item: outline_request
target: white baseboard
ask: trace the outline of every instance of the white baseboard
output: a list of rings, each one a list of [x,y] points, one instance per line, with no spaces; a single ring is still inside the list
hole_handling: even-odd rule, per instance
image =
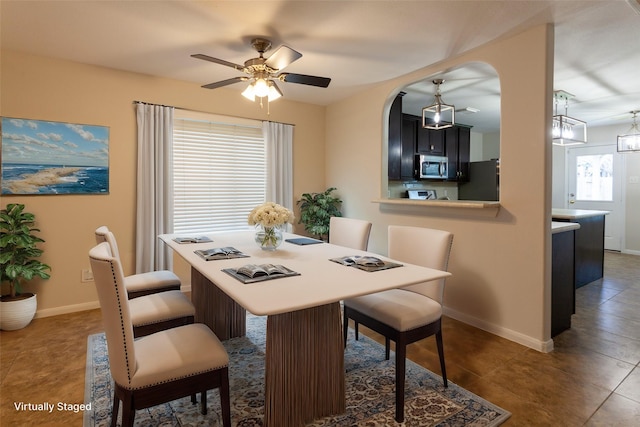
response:
[[[621,252],[625,254],[629,254],[633,255],[640,256],[640,251],[626,249],[621,251]]]
[[[48,309],[37,310],[34,318],[42,318],[71,313],[95,309],[100,308],[99,301],[95,301],[79,304],[64,306],[56,307]],[[186,292],[191,292],[191,285],[184,285],[181,287],[181,291]]]
[[[543,341],[537,340],[529,336],[523,334],[483,320],[457,311],[443,306],[443,313],[447,316],[496,335],[509,340],[541,352],[546,353],[553,351],[553,340]]]
[[[83,311],[95,309],[100,307],[99,301],[96,301],[79,304],[64,306],[56,307],[48,309],[38,310],[36,311],[35,318],[41,318]]]

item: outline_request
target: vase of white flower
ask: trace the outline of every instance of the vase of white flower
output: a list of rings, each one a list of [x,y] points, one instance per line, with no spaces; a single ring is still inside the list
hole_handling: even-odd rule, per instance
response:
[[[265,227],[261,225],[256,226],[255,242],[264,250],[272,251],[277,249],[283,241],[283,235],[280,226],[269,227]]]
[[[252,210],[248,217],[248,224],[256,226],[255,242],[264,250],[274,250],[281,244],[283,239],[282,228],[286,223],[292,223],[294,219],[293,213],[288,209],[276,203],[270,202],[266,202]]]

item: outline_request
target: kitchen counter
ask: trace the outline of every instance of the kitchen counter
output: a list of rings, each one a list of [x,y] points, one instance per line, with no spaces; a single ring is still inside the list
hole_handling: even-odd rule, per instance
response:
[[[592,210],[570,209],[552,209],[552,218],[555,219],[573,220],[577,219],[594,217],[601,216],[609,214],[609,211]]]
[[[571,222],[566,222],[552,221],[551,227],[552,231],[552,234],[554,234],[568,231],[575,230],[580,228],[580,224]]]
[[[599,279],[603,277],[604,263],[604,239],[605,217],[610,211],[569,209],[552,209],[552,221],[579,224],[580,228],[575,231],[575,286],[580,287]]]

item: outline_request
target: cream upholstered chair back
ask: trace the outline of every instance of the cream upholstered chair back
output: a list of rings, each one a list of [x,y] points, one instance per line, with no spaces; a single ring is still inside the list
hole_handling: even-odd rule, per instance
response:
[[[447,270],[453,238],[453,234],[446,231],[420,227],[390,225],[388,231],[388,256],[399,261],[445,271]],[[426,296],[442,304],[445,278],[434,281],[421,283],[403,288]]]
[[[134,336],[129,307],[127,292],[124,286],[124,278],[119,260],[112,253],[108,243],[103,242],[93,248],[88,252],[100,303],[104,326],[108,344],[108,351],[111,374],[115,382],[124,386],[129,385],[136,368],[134,348]]]
[[[114,257],[119,259],[119,252],[115,236],[108,228],[107,226],[100,226],[95,231],[96,243],[98,244],[104,242],[109,243],[112,254]]]
[[[330,217],[329,243],[354,249],[363,250],[367,250],[369,237],[372,224],[368,221],[357,219],[341,217]]]

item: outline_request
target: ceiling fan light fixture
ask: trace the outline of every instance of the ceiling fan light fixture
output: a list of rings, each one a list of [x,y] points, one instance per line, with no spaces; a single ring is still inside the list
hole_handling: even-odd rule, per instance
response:
[[[640,152],[640,128],[636,121],[636,116],[639,111],[635,110],[630,112],[632,114],[633,120],[632,125],[627,134],[617,136],[617,152]]]
[[[555,113],[552,119],[552,141],[553,145],[564,146],[568,146],[586,144],[587,140],[586,122],[574,118],[567,115],[568,105],[568,100],[573,98],[573,95],[561,90],[554,91],[555,109]],[[557,109],[559,101],[565,101],[565,114],[557,114]]]
[[[269,79],[268,86],[268,102],[270,102],[274,101],[278,99],[282,96],[282,93],[274,81],[270,80]]]
[[[251,83],[242,93],[242,96],[255,103],[257,97],[261,99],[267,96],[267,101],[270,102],[274,101],[280,98],[283,94],[275,83],[272,80],[258,79],[256,81]]]
[[[255,102],[255,91],[254,84],[252,83],[247,86],[247,87],[241,94],[250,101]]]
[[[268,96],[269,92],[269,85],[267,82],[267,80],[262,77],[258,77],[253,84],[255,93],[255,96],[262,98],[263,97]]]
[[[455,125],[455,106],[443,103],[441,96],[440,85],[445,81],[442,79],[436,79],[432,81],[437,87],[435,95],[434,103],[422,109],[422,127],[428,129],[439,130],[449,128]]]

